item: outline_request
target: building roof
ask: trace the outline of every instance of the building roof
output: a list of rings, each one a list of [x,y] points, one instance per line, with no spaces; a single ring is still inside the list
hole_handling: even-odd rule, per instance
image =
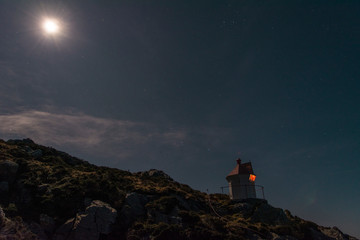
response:
[[[241,163],[241,159],[239,158],[237,161],[237,165],[235,167],[227,176],[227,177],[235,175],[244,174],[254,174],[252,167],[252,166],[251,162],[243,163]]]

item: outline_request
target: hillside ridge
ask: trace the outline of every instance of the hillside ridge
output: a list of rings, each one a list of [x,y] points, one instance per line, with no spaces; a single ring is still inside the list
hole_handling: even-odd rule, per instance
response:
[[[0,141],[0,240],[5,239],[75,240],[80,239],[94,240],[103,239],[126,239],[130,240],[141,239],[232,239],[323,239],[356,240],[335,227],[330,228],[321,226],[292,215],[290,211],[272,207],[265,199],[248,199],[241,201],[231,201],[226,194],[207,194],[193,189],[185,184],[178,183],[161,170],[152,169],[148,171],[134,173],[114,168],[96,166],[85,161],[55,149],[37,144],[30,139]]]

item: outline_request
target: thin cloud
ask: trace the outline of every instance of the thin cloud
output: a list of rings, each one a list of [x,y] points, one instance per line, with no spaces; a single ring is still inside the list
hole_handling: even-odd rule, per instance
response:
[[[171,147],[175,147],[185,140],[187,136],[186,132],[178,130],[172,130],[161,129],[146,123],[100,118],[78,113],[79,114],[62,114],[33,110],[14,114],[0,115],[0,133],[5,138],[22,138],[29,137],[35,141],[46,145],[61,146],[61,147],[68,146],[85,149],[102,148],[106,148],[114,153],[111,155],[124,156],[131,155],[133,151],[136,152],[133,146],[158,145],[168,145]]]

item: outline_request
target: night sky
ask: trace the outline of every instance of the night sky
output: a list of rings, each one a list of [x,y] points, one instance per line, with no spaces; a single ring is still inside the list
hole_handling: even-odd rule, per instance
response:
[[[40,144],[54,147],[98,165],[114,167],[134,172],[154,168],[163,170],[177,180],[201,191],[220,192],[220,187],[228,185],[224,177],[235,167],[237,157],[252,162],[257,178],[257,184],[265,186],[265,196],[271,205],[290,210],[293,214],[326,226],[337,226],[346,233],[360,237],[360,60],[360,1],[150,1],[28,1],[0,0],[0,138],[30,138]],[[47,17],[57,19],[60,31],[55,34],[45,34],[41,22]]]

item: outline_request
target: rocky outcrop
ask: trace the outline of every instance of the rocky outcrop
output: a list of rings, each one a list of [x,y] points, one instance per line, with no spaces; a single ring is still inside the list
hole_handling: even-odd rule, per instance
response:
[[[38,149],[37,149],[33,151],[29,154],[35,158],[39,158],[43,156],[43,154],[42,150]]]
[[[312,231],[312,237],[315,239],[324,239],[335,240],[333,239],[340,240],[356,240],[356,238],[354,238],[346,234],[345,234],[336,227],[329,228],[325,227],[318,226],[318,232]]]
[[[24,145],[26,146],[22,146],[22,150],[26,152],[29,155],[35,158],[39,158],[43,156],[43,153],[41,149],[37,149],[33,150],[30,146]]]
[[[236,204],[232,205],[231,210],[233,213],[238,213],[245,219],[250,217],[253,211],[253,206],[248,203],[244,202],[240,202],[238,203],[234,203]]]
[[[171,177],[164,172],[160,170],[154,169],[150,169],[150,170],[142,172],[141,173],[142,176],[156,177],[160,177],[168,180],[174,180]]]
[[[138,218],[144,216],[146,213],[145,204],[149,201],[147,197],[145,195],[134,192],[127,194],[125,199],[125,203],[121,210],[120,214],[120,218],[122,222],[126,225],[128,225],[134,221]]]
[[[263,203],[256,207],[250,218],[250,221],[255,222],[259,222],[268,224],[273,225],[282,225],[289,224],[290,222],[285,213],[282,209],[278,208],[275,208],[270,205],[266,203]]]
[[[7,218],[6,217],[2,208],[0,206],[0,240],[35,240],[39,239],[38,235],[34,234],[31,230],[21,219],[11,220]]]
[[[55,240],[74,240],[79,239],[94,240],[98,240],[102,236],[109,234],[111,231],[111,225],[115,222],[117,215],[117,211],[108,204],[98,200],[94,200],[86,209],[85,212],[77,214],[75,218],[69,220],[57,230],[53,238]]]

